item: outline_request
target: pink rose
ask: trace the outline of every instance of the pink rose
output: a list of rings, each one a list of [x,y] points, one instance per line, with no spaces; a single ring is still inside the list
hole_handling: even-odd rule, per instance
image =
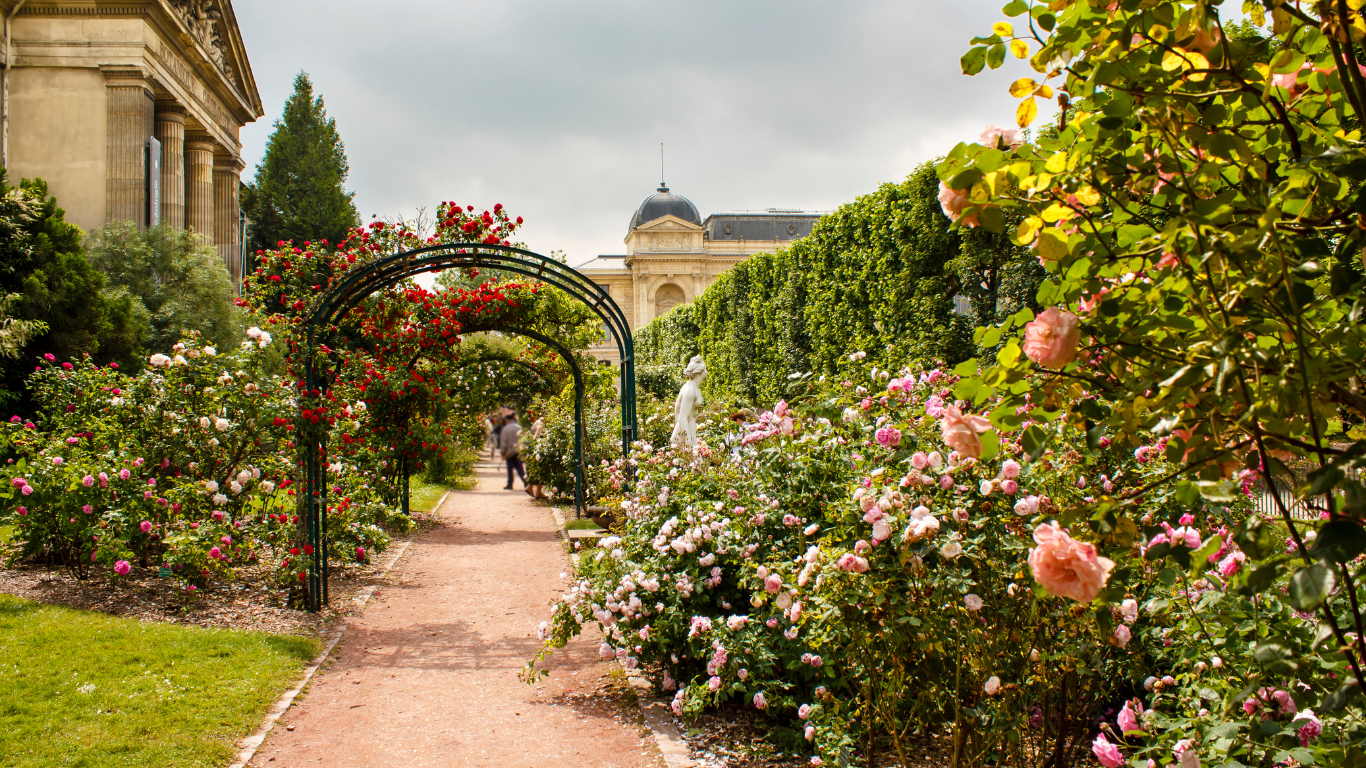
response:
[[[911,461],[913,467],[917,470],[923,470],[927,467],[929,462],[926,454],[922,451],[918,451],[912,456]]]
[[[1050,307],[1025,326],[1025,337],[1024,352],[1029,359],[1044,367],[1053,368],[1060,368],[1075,360],[1080,336],[1078,316],[1055,307]]]
[[[127,469],[123,469],[119,471],[118,476],[123,480],[128,480],[131,476],[131,472]]]
[[[890,448],[898,446],[902,437],[902,433],[894,427],[888,426],[884,426],[875,431],[875,438],[880,445],[885,448]]]
[[[790,411],[790,407],[785,400],[780,400],[776,405],[774,409],[774,415],[779,418],[783,418],[789,415]]]
[[[753,704],[758,710],[765,710],[768,704],[764,695],[761,691],[753,695]]]
[[[1107,558],[1098,556],[1094,545],[1075,540],[1053,523],[1042,523],[1035,529],[1033,536],[1037,546],[1030,550],[1028,559],[1034,578],[1051,594],[1085,603],[1091,603],[1108,580],[1108,576],[1115,563]]]
[[[208,555],[211,559],[219,559],[221,556],[221,552],[219,548],[215,546],[209,550]]]
[[[1007,479],[1001,482],[1001,489],[1005,494],[1012,495],[1018,491],[1018,484],[1015,480]]]
[[[963,226],[974,227],[979,223],[976,213],[963,217],[963,210],[970,206],[966,190],[952,190],[945,183],[941,181],[938,197],[943,212],[951,221],[958,222],[961,216]]]
[[[782,580],[780,576],[776,574],[770,574],[764,581],[765,591],[771,594],[775,594],[781,590],[782,584]]]
[[[948,406],[943,409],[941,424],[941,437],[944,443],[955,450],[961,455],[976,458],[981,454],[982,446],[978,435],[987,431],[990,427],[990,421],[982,416],[962,414],[956,406]]]
[[[1015,149],[1023,144],[1023,137],[1020,131],[1012,128],[988,125],[979,136],[978,143],[983,146],[994,149],[1004,148]]]
[[[88,488],[93,486],[95,482],[94,477],[90,475],[86,475],[82,480],[83,485]]]
[[[1130,628],[1122,623],[1116,627],[1113,634],[1113,638],[1116,646],[1120,648],[1126,647],[1132,636]]]
[[[1242,565],[1245,560],[1245,555],[1240,551],[1233,551],[1218,563],[1218,571],[1220,575],[1226,579],[1230,578],[1240,571]]]
[[[840,569],[848,572],[863,573],[868,571],[869,567],[868,560],[852,553],[846,553],[837,560],[837,565]]]
[[[154,525],[149,521],[143,520],[140,524],[140,530],[144,533],[150,533]]]
[[[1101,764],[1107,768],[1119,768],[1123,762],[1123,756],[1117,746],[1110,743],[1102,732],[1093,742],[1092,750]]]
[[[1020,472],[1021,468],[1020,464],[1012,459],[1008,459],[1002,463],[1001,472],[1002,477],[1006,479],[1012,479],[1017,478]]]
[[[1126,702],[1123,706],[1117,717],[1117,723],[1122,733],[1128,733],[1142,730],[1138,717],[1142,712],[1143,708],[1141,703],[1137,703],[1137,709],[1133,708],[1136,702]]]
[[[130,563],[124,560],[120,560],[115,563],[114,569],[115,573],[120,576],[127,576],[131,569]]]

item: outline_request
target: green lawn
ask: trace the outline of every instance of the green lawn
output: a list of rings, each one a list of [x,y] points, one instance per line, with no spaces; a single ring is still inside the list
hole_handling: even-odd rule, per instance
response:
[[[432,512],[435,506],[448,489],[446,485],[430,484],[415,479],[410,481],[409,492],[409,501],[411,510],[415,512]]]
[[[148,766],[223,766],[235,754],[235,742],[255,729],[278,694],[297,681],[302,668],[320,649],[316,639],[141,622],[98,613],[44,605],[0,594],[0,767],[13,768]]]

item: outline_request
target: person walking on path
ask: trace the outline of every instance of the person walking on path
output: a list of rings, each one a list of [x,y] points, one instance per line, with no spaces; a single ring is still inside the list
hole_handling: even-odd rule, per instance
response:
[[[522,431],[517,419],[517,415],[514,411],[508,415],[507,420],[499,434],[499,445],[501,454],[507,465],[507,483],[505,490],[513,490],[514,472],[522,481],[525,489],[526,485],[525,469],[520,457],[520,435]]]

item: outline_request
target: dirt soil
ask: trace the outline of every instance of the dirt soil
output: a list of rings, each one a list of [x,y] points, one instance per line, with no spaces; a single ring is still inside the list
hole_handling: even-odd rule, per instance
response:
[[[391,585],[380,587],[362,613],[352,617],[331,659],[250,763],[253,768],[335,767],[352,768],[555,765],[576,768],[663,766],[662,758],[632,705],[631,690],[614,666],[599,660],[597,635],[584,633],[544,664],[551,676],[532,687],[520,681],[517,674],[538,649],[537,625],[551,617],[550,602],[566,588],[569,564],[549,509],[534,504],[521,490],[503,491],[505,476],[494,464],[477,468],[479,484],[473,491],[453,493],[435,514],[436,526],[414,543],[391,573]]]

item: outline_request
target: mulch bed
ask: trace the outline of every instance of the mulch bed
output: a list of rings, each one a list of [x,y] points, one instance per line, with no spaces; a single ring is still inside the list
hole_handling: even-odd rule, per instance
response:
[[[136,568],[131,576],[114,581],[100,572],[85,580],[75,578],[67,569],[20,563],[0,569],[0,592],[43,603],[93,611],[140,620],[285,634],[321,636],[327,627],[350,610],[351,600],[362,588],[390,581],[380,578],[379,561],[387,561],[387,553],[382,553],[369,563],[332,563],[329,585],[330,605],[316,615],[288,607],[289,592],[273,583],[268,566],[240,569],[238,578],[231,581],[218,580],[188,598],[171,579],[159,578],[155,569]],[[429,515],[413,512],[416,526],[409,537],[416,537],[436,523]],[[404,538],[391,541],[391,549],[402,545]]]

